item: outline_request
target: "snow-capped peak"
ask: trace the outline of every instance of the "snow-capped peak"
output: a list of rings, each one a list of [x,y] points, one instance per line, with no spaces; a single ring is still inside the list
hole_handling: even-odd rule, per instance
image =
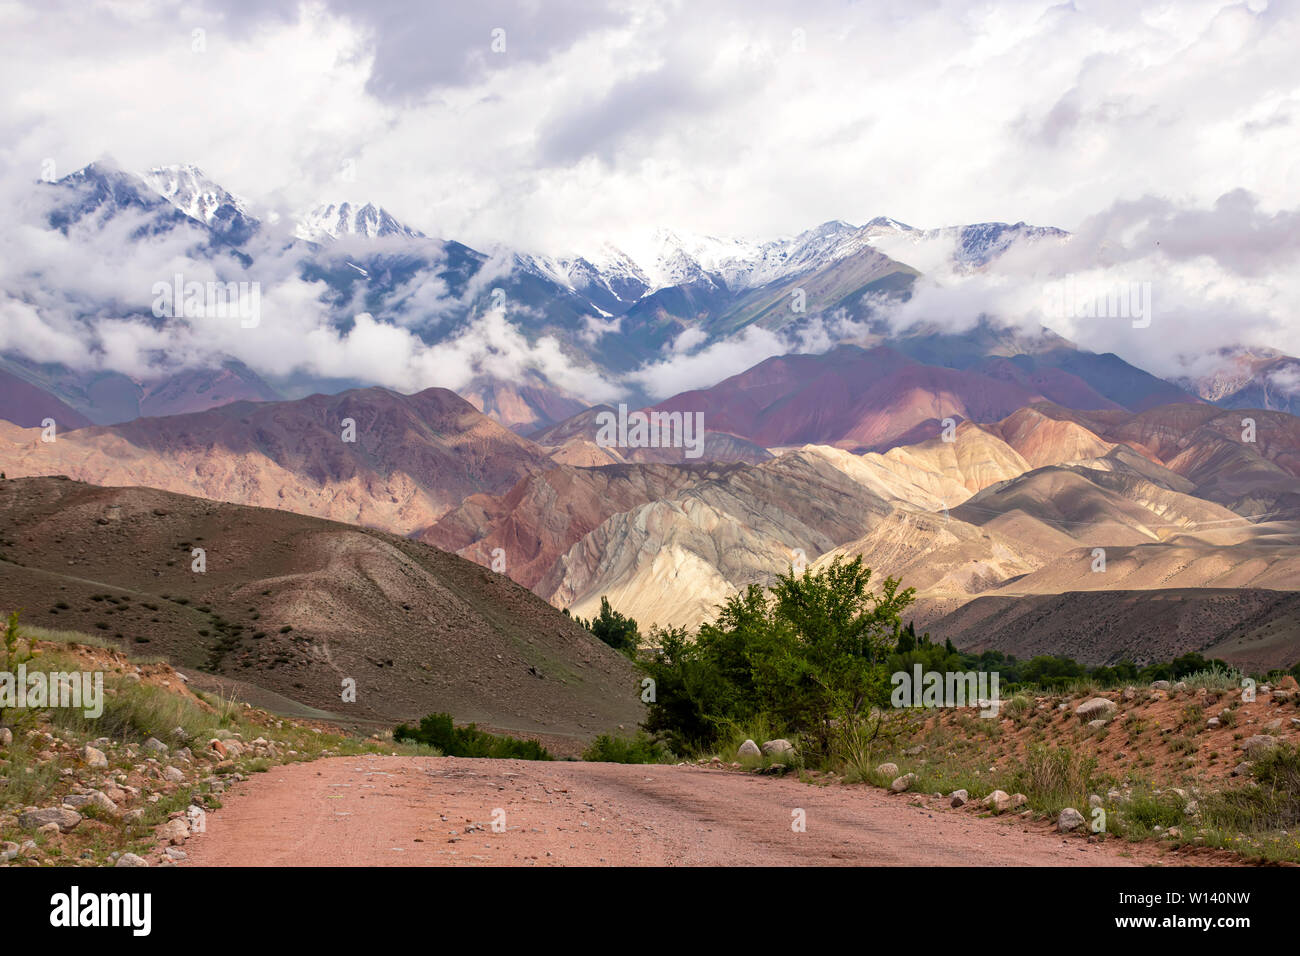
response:
[[[346,202],[336,204],[332,203],[318,206],[298,224],[295,233],[299,238],[316,242],[351,237],[375,238],[393,236],[401,236],[411,238],[424,238],[423,234],[401,223],[383,208],[368,202],[360,205]]]
[[[233,207],[235,211],[246,215],[246,204],[243,199],[228,191],[209,178],[196,166],[189,164],[154,167],[145,173],[142,178],[156,192],[185,214],[210,226],[219,218],[223,206]]]
[[[869,221],[863,228],[873,235],[879,235],[912,232],[916,231],[912,226],[887,216],[878,216]]]

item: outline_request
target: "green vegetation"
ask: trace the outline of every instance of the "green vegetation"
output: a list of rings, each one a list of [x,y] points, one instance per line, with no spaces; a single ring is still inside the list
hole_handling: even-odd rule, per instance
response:
[[[1025,794],[1032,809],[1054,814],[1066,806],[1086,807],[1089,795],[1094,786],[1094,775],[1097,763],[1095,758],[1078,754],[1068,747],[1051,747],[1037,743],[1028,747],[1023,763],[1011,773],[1011,791]]]
[[[438,713],[425,716],[415,728],[402,723],[393,732],[394,741],[408,741],[438,749],[444,756],[483,758],[545,760],[552,759],[550,753],[535,741],[496,735],[480,730],[472,723],[465,727],[456,727],[448,713]]]
[[[3,639],[4,649],[4,661],[3,672],[10,674],[16,673],[19,666],[29,661],[32,657],[31,651],[22,645],[21,636],[18,623],[19,617],[19,611],[12,611],[7,618]],[[5,708],[0,705],[0,723],[4,723],[5,715]]]
[[[1291,830],[1300,824],[1300,748],[1282,743],[1260,755],[1251,765],[1252,782],[1243,787],[1208,795],[1201,809],[1207,822],[1214,827],[1234,831]]]
[[[673,755],[663,743],[654,740],[642,730],[633,737],[625,737],[603,734],[597,737],[583,752],[582,759],[588,761],[634,764],[669,763],[674,761]]]
[[[761,719],[803,741],[801,749],[828,756],[837,726],[871,720],[873,709],[888,704],[889,686],[887,661],[903,628],[899,614],[913,600],[912,590],[900,590],[898,581],[886,579],[879,595],[868,590],[871,572],[858,557],[848,563],[838,559],[820,572],[782,575],[768,593],[754,584],[722,605],[717,621],[703,625],[693,641],[681,628],[657,632],[660,654],[640,665],[654,682],[655,699],[649,704],[645,730],[663,736],[675,751],[701,750],[717,742],[727,726],[746,724]]]
[[[574,620],[612,648],[630,657],[634,656],[642,641],[636,621],[613,610],[607,597],[602,596],[600,614],[588,622],[579,617]]]

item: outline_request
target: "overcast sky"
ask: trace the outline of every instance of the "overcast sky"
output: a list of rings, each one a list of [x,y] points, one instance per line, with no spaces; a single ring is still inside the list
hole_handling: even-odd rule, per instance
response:
[[[1295,2],[963,2],[803,0],[647,3],[538,0],[411,4],[380,0],[318,2],[41,2],[0,4],[0,156],[10,188],[26,187],[52,159],[60,176],[104,155],[131,169],[189,161],[250,202],[255,213],[293,216],[323,200],[374,200],[420,231],[486,248],[498,242],[539,251],[582,250],[604,240],[627,245],[658,228],[760,238],[793,233],[832,218],[859,223],[882,213],[919,226],[998,220],[1057,225],[1081,234],[1071,268],[1124,268],[1124,278],[1155,279],[1183,326],[1179,339],[1189,350],[1254,340],[1300,353],[1296,313],[1300,284],[1300,13]],[[1083,343],[1170,372],[1168,337],[1151,357],[1153,337],[1116,328],[1080,330]],[[1007,303],[1008,284],[979,280],[917,302],[964,316]],[[1038,293],[1035,268],[1007,281]]]
[[[498,241],[551,249],[659,227],[758,237],[794,232],[829,219],[861,222],[882,213],[922,226],[991,220],[1026,221],[1072,228],[1118,201],[1156,195],[1180,204],[1207,206],[1235,188],[1252,191],[1266,213],[1293,206],[1300,191],[1300,24],[1295,3],[1054,3],[800,2],[591,3],[574,0],[414,4],[375,0],[326,2],[41,3],[0,6],[3,150],[8,164],[36,173],[47,156],[66,172],[107,153],[129,168],[190,161],[263,208],[296,208],[331,199],[374,199],[422,231],[482,245]]]

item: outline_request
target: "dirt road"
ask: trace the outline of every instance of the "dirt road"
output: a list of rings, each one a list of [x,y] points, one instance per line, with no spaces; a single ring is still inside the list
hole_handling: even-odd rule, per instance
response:
[[[223,808],[207,816],[207,833],[195,834],[186,845],[190,865],[930,865],[1132,865],[1131,847],[1115,841],[1102,845],[1051,834],[1046,827],[940,808],[946,801],[930,799],[931,807],[915,806],[917,796],[895,796],[869,787],[813,786],[796,781],[693,767],[395,757],[336,758],[274,768],[226,791]],[[805,812],[806,831],[793,832],[794,810]],[[493,831],[494,811],[505,831]]]

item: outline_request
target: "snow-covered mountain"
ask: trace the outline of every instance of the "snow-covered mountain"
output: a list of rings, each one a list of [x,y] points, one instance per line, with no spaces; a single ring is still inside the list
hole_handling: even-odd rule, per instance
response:
[[[163,198],[140,177],[119,168],[110,161],[100,160],[43,187],[50,189],[52,201],[49,217],[50,225],[64,232],[75,225],[83,229],[104,227],[110,220],[122,215],[131,215],[140,221],[132,233],[133,239],[159,234],[189,223],[191,219]]]
[[[518,253],[514,256],[516,264],[523,269],[588,298],[603,312],[613,313],[640,299],[651,290],[651,281],[639,265],[625,253],[606,242],[587,255],[552,256]]]
[[[520,255],[520,262],[537,273],[579,292],[592,288],[606,289],[623,302],[631,302],[659,290],[692,283],[720,287],[731,292],[743,291],[822,268],[869,246],[869,237],[858,227],[834,220],[792,237],[757,242],[736,238],[724,238],[660,229],[632,253],[606,243],[591,252],[559,257]]]
[[[256,230],[258,222],[248,211],[246,201],[231,193],[209,178],[196,166],[189,164],[154,167],[141,177],[147,185],[185,215],[208,226],[232,241],[241,242]]]
[[[606,243],[595,252],[556,257],[520,255],[521,265],[577,291],[595,287],[611,291],[624,302],[675,286],[695,283],[737,293],[815,272],[880,243],[901,238],[917,243],[936,240],[953,242],[952,265],[969,270],[985,266],[1017,242],[1069,236],[1057,228],[993,222],[921,230],[882,215],[859,227],[836,219],[793,236],[761,241],[718,237],[660,229],[647,242],[628,252]]]
[[[368,202],[360,205],[347,202],[319,205],[298,224],[295,233],[297,237],[309,241],[320,242],[348,237],[381,238],[390,237],[425,238],[422,233],[403,224],[383,208]]]
[[[101,161],[41,189],[49,189],[50,226],[87,233],[119,216],[130,240],[174,232],[185,237],[187,255],[212,259],[225,280],[259,280],[267,245],[247,241],[251,236],[292,231],[297,240],[278,247],[295,258],[302,278],[323,283],[320,302],[340,328],[349,325],[357,309],[414,330],[428,346],[462,335],[493,307],[497,288],[506,293],[506,321],[529,343],[548,336],[585,366],[604,375],[621,376],[657,358],[686,331],[699,347],[733,335],[758,321],[775,330],[797,322],[783,306],[792,286],[808,286],[811,315],[834,309],[856,322],[868,317],[864,289],[875,295],[904,295],[918,269],[908,259],[913,243],[947,236],[955,241],[935,248],[970,268],[981,268],[1019,239],[1066,234],[1053,229],[997,222],[924,231],[884,216],[859,225],[835,219],[794,235],[758,240],[711,236],[666,229],[615,245],[607,241],[571,254],[553,255],[509,248],[478,251],[452,239],[432,240],[374,203],[333,202],[318,206],[296,223],[258,222],[249,204],[192,165],[156,167],[139,176]],[[350,241],[343,258],[330,249],[338,240]],[[171,275],[171,260],[157,263],[159,276]],[[492,270],[492,282],[475,282],[486,266]],[[86,302],[85,315],[97,315],[100,306]],[[296,389],[297,382],[271,384]]]

